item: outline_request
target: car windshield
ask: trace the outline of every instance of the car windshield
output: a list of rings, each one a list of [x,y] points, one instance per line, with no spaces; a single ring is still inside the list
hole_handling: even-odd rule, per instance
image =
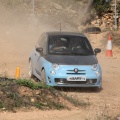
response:
[[[91,46],[89,42],[86,37],[79,36],[75,36],[67,35],[65,36],[59,35],[55,36],[50,36],[48,42],[48,54],[69,55],[92,55],[94,54]]]

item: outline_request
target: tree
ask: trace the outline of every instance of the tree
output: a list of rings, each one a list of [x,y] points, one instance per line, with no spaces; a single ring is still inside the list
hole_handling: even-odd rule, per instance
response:
[[[94,8],[95,9],[97,14],[99,15],[97,16],[100,16],[105,13],[109,12],[111,7],[110,6],[110,1],[106,0],[108,1],[104,0],[93,0],[93,4]]]

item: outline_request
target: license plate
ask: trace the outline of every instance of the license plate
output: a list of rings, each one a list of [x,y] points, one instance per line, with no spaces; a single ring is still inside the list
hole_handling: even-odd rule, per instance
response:
[[[67,79],[67,81],[86,81],[86,77],[84,76],[69,76]]]

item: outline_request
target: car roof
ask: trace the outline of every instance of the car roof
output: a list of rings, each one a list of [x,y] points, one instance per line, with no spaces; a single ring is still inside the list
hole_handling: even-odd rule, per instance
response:
[[[45,33],[49,36],[60,35],[68,35],[69,37],[69,35],[73,36],[77,36],[86,37],[86,36],[78,32],[65,32],[61,31],[63,32],[59,31],[54,31],[56,32],[47,32]]]

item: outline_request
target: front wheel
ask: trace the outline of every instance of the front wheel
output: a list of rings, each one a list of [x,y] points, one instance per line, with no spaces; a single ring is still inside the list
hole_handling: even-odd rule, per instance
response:
[[[41,72],[41,82],[44,84],[46,84],[46,76],[44,68]]]

